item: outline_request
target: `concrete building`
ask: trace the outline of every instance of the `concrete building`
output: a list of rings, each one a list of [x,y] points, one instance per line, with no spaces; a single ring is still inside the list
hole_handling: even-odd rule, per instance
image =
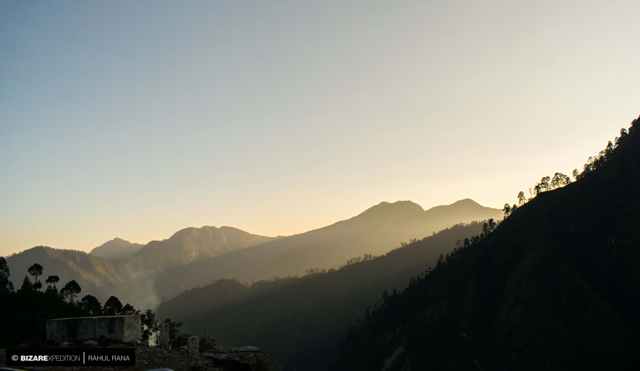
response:
[[[46,336],[48,341],[63,342],[80,342],[88,340],[97,340],[104,339],[112,342],[127,343],[134,343],[140,340],[141,336],[141,324],[139,315],[115,315],[111,316],[77,317],[54,319],[48,320],[46,326]]]

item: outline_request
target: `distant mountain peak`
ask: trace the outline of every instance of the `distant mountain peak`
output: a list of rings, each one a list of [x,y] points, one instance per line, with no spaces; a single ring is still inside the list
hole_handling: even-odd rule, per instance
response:
[[[419,204],[406,200],[401,201],[397,201],[393,202],[384,201],[380,203],[369,208],[359,215],[365,215],[382,214],[398,212],[402,211],[412,213],[421,213],[425,211]]]
[[[436,206],[425,211],[420,205],[412,201],[406,200],[392,202],[384,201],[369,208],[360,214],[360,216],[380,216],[401,215],[406,216],[421,215],[429,212],[440,211],[468,210],[475,212],[479,212],[483,210],[490,210],[491,208],[482,205],[470,198],[465,198],[448,205],[442,205]],[[501,210],[495,209],[496,213]]]
[[[120,242],[131,243],[131,242],[122,238],[118,237],[114,237],[113,239],[108,242]]]
[[[169,239],[173,239],[188,235],[200,229],[204,229],[208,227],[204,227],[199,228],[193,227],[189,227],[183,228],[175,232]]]
[[[172,235],[169,239],[186,236],[192,235],[201,232],[205,232],[214,233],[218,231],[222,232],[231,230],[238,231],[245,233],[249,233],[234,227],[227,226],[223,226],[219,227],[208,225],[204,225],[200,227],[186,227],[179,230]]]
[[[115,237],[110,240],[107,241],[101,245],[95,248],[94,250],[101,248],[110,247],[116,248],[125,247],[129,247],[136,244],[124,239],[119,237]]]
[[[139,251],[142,245],[130,242],[126,240],[119,237],[114,237],[114,238],[93,249],[90,253],[92,255],[108,259],[118,259],[128,257]]]
[[[243,230],[236,227],[224,225],[225,226],[220,226],[219,229],[224,231],[228,231],[241,232],[247,233],[247,232]]]
[[[42,245],[38,245],[18,253],[19,254],[28,253],[33,253],[40,252],[49,253],[55,250],[53,247]],[[18,255],[17,254],[13,254],[16,255]]]
[[[485,207],[480,204],[474,200],[469,198],[465,198],[457,201],[449,205],[450,206],[456,206],[475,207]]]

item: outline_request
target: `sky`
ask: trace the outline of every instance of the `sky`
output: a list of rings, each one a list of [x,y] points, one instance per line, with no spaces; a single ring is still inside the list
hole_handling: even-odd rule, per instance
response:
[[[494,208],[513,201],[519,190],[527,189],[542,176],[578,168],[640,113],[639,3],[635,1],[287,1],[6,1],[0,2],[0,256],[42,244],[62,248],[88,250],[116,236],[137,242],[166,238],[183,226],[232,225],[260,235],[287,235],[348,218],[381,201],[412,200],[426,208],[468,197]]]

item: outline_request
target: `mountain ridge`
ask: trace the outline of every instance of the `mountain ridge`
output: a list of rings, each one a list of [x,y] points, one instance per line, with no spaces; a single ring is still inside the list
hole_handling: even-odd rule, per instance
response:
[[[338,267],[350,259],[367,254],[381,255],[404,242],[422,238],[445,228],[461,223],[477,221],[491,218],[498,219],[502,214],[501,210],[483,207],[468,209],[469,203],[444,205],[426,211],[419,205],[410,201],[381,202],[352,217],[302,233],[276,239],[245,249],[194,262],[168,270],[156,283],[156,289],[162,298],[168,299],[185,290],[205,285],[220,279],[236,279],[242,282],[250,282],[278,277],[294,276],[304,274],[309,269],[326,269]],[[178,283],[168,277],[182,277]]]
[[[37,250],[28,249],[7,258],[13,273],[14,285],[19,285],[28,267],[36,261],[45,267],[45,275],[56,274],[66,281],[74,279],[80,283],[85,293],[92,293],[102,300],[113,293],[139,307],[155,307],[163,298],[174,296],[184,290],[208,284],[220,278],[231,278],[243,281],[251,281],[271,277],[303,274],[309,269],[338,267],[350,259],[365,254],[382,254],[403,242],[423,237],[461,222],[477,220],[475,213],[472,218],[465,215],[465,208],[442,206],[438,214],[426,217],[431,212],[410,201],[382,202],[369,208],[357,215],[329,225],[291,236],[269,237],[252,234],[231,226],[207,226],[182,228],[163,240],[156,240],[143,244],[136,244],[117,237],[95,248],[88,253],[82,251],[54,249],[44,254]],[[181,275],[181,281],[187,284],[165,283],[170,278],[193,266],[203,270],[205,274],[192,280],[188,274]],[[497,217],[501,214],[500,210],[481,207],[480,212],[484,218]],[[248,267],[256,266],[256,274],[242,274]],[[218,258],[222,261],[223,267],[208,266]],[[225,267],[224,261],[230,258],[240,260]],[[282,262],[291,262],[291,268],[282,267]],[[310,244],[307,240],[310,232],[314,237]],[[378,230],[371,236],[370,229]],[[322,256],[329,254],[329,260]]]
[[[59,275],[64,282],[72,280],[78,281],[85,294],[90,293],[103,300],[112,295],[142,307],[154,307],[159,301],[153,290],[153,283],[156,275],[175,264],[182,264],[202,256],[209,256],[239,248],[244,248],[271,238],[251,234],[237,228],[225,226],[220,228],[208,226],[204,227],[188,227],[175,232],[168,239],[152,241],[144,245],[131,243],[121,238],[115,238],[95,248],[88,253],[84,251],[61,249],[45,246],[37,246],[6,257],[12,273],[13,286],[19,287],[28,267],[35,263],[41,264],[44,268],[44,275]]]

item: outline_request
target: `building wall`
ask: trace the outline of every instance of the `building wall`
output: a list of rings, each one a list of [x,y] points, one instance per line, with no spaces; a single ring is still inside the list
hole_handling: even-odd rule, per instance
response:
[[[140,317],[137,315],[124,315],[122,316],[111,316],[83,317],[56,319],[48,320],[46,328],[47,340],[58,342],[76,342],[80,341],[106,339],[116,342],[131,343],[139,341],[141,336]]]

